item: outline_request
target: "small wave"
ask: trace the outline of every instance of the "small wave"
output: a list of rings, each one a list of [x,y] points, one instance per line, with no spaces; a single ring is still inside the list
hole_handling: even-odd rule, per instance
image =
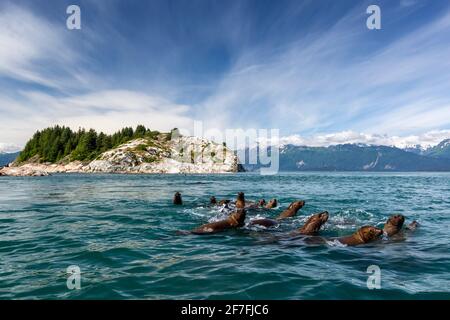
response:
[[[207,216],[206,214],[202,212],[197,209],[187,209],[183,210],[184,213],[195,216],[199,217],[204,218]]]
[[[326,242],[329,246],[336,247],[347,247],[347,245],[342,243],[341,241],[340,243],[340,241],[336,239],[332,241],[326,241]]]
[[[268,227],[262,226],[264,225],[255,224],[251,224],[251,221],[256,220],[258,219],[251,219],[244,227],[245,229],[253,231],[261,231],[270,229],[271,230],[278,229],[280,225],[278,224]]]

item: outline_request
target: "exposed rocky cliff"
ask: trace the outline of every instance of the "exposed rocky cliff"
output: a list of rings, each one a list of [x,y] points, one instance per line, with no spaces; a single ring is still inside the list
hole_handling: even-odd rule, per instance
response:
[[[14,163],[0,170],[0,175],[21,176],[43,176],[54,173],[128,173],[132,174],[147,173],[228,173],[242,171],[235,153],[221,144],[195,137],[187,137],[181,136],[171,139],[157,139],[143,138],[135,139],[103,153],[91,162],[84,163],[79,161],[52,163],[40,163],[34,159],[23,163]]]

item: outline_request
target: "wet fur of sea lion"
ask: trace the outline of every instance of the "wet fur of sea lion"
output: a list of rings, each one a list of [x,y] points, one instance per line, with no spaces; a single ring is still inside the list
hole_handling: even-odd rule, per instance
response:
[[[276,219],[279,220],[285,219],[286,218],[295,216],[300,209],[305,205],[305,201],[295,201],[291,203],[288,208],[281,213]]]
[[[369,243],[380,239],[383,234],[383,230],[379,228],[371,226],[364,226],[359,229],[353,234],[349,236],[343,237],[336,239],[343,244],[350,246],[354,246]]]
[[[219,206],[228,206],[228,205],[231,201],[232,200],[225,199],[223,200],[221,200],[218,202]]]
[[[303,235],[317,235],[319,231],[323,224],[324,224],[328,221],[329,215],[328,211],[324,211],[319,213],[315,214],[308,218],[308,219],[304,225],[298,230],[299,233]]]
[[[174,195],[173,200],[173,204],[176,205],[181,205],[183,204],[181,194],[178,192],[177,191]]]
[[[404,215],[399,214],[395,214],[388,218],[383,228],[384,233],[388,236],[390,237],[400,232],[404,223],[405,219]]]
[[[239,192],[237,196],[236,204],[235,205],[237,209],[244,209],[245,207],[245,196],[243,192]]]
[[[205,234],[211,234],[231,229],[239,228],[244,226],[244,222],[246,217],[246,211],[242,209],[232,213],[227,217],[229,218],[219,221],[205,224],[191,231],[192,234],[202,235]]]
[[[272,209],[276,207],[277,207],[278,204],[277,199],[273,198],[275,199],[271,199],[264,207],[267,209]]]
[[[290,204],[289,207],[274,220],[274,219],[265,218],[252,220],[249,225],[259,225],[263,226],[267,228],[275,226],[279,224],[279,222],[278,221],[295,215],[300,208],[304,206],[305,202],[303,201],[295,201]],[[277,201],[276,199],[272,199],[269,203],[276,204],[277,206]]]
[[[250,221],[249,225],[259,225],[267,228],[275,226],[279,224],[278,221],[272,219],[262,218],[260,219],[255,219]]]

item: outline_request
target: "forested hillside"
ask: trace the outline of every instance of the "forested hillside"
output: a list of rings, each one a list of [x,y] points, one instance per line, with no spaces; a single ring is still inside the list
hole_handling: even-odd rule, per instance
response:
[[[103,132],[97,133],[94,129],[89,130],[81,129],[75,132],[68,127],[60,126],[56,126],[39,131],[38,130],[27,143],[25,147],[18,157],[18,162],[23,162],[32,159],[41,162],[49,162],[53,163],[62,160],[72,161],[76,160],[83,161],[89,161],[94,159],[102,153],[132,139],[145,137],[154,138],[161,134],[157,131],[152,131],[144,126],[140,125],[135,128],[127,127],[111,135],[104,134]]]

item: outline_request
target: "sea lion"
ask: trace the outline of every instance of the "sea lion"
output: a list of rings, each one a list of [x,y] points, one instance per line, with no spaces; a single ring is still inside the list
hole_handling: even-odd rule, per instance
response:
[[[245,208],[245,196],[243,192],[239,192],[237,196],[236,204],[235,205],[237,209],[241,209]]]
[[[349,246],[353,246],[363,244],[369,243],[379,239],[383,234],[383,230],[379,228],[371,226],[363,226],[350,236],[343,237],[337,238],[338,241]]]
[[[228,204],[232,201],[230,200],[226,199],[224,200],[220,200],[218,203],[219,206],[228,206]]]
[[[323,211],[323,212],[318,213],[311,216],[306,222],[298,231],[300,234],[307,235],[316,235],[319,231],[322,225],[326,222],[328,221],[329,215],[327,211]]]
[[[385,234],[390,237],[396,234],[401,230],[405,220],[404,216],[400,214],[395,214],[397,215],[392,215],[387,221],[384,226],[383,230]]]
[[[255,219],[250,221],[249,225],[258,225],[263,226],[267,228],[278,225],[278,223],[276,220],[264,218],[260,218],[262,219]]]
[[[210,204],[213,205],[217,205],[217,201],[215,197],[213,196],[211,196],[210,199]]]
[[[291,203],[288,208],[284,211],[275,219],[280,220],[290,217],[291,217],[296,215],[299,209],[300,209],[305,205],[305,201],[295,201]]]
[[[409,224],[406,228],[407,230],[412,231],[414,231],[421,225],[416,221],[415,220]]]
[[[211,223],[205,224],[191,231],[192,234],[196,234],[200,235],[205,234],[210,234],[219,232],[224,231],[228,229],[238,228],[244,226],[244,223],[246,215],[246,210],[240,209],[230,214],[228,218],[223,220]]]
[[[260,225],[266,227],[271,227],[279,224],[278,223],[277,221],[290,217],[294,216],[300,208],[304,206],[305,202],[303,201],[295,201],[290,204],[288,208],[279,215],[276,219],[276,220],[265,218],[252,220],[249,225]],[[272,206],[277,204],[277,200],[273,198],[265,208],[268,208],[269,204]]]
[[[265,206],[266,209],[272,209],[276,207],[278,205],[277,200],[278,199],[271,199]]]
[[[184,204],[182,202],[182,198],[180,193],[178,192],[177,191],[174,195],[173,200],[173,204],[176,205],[180,205]]]

